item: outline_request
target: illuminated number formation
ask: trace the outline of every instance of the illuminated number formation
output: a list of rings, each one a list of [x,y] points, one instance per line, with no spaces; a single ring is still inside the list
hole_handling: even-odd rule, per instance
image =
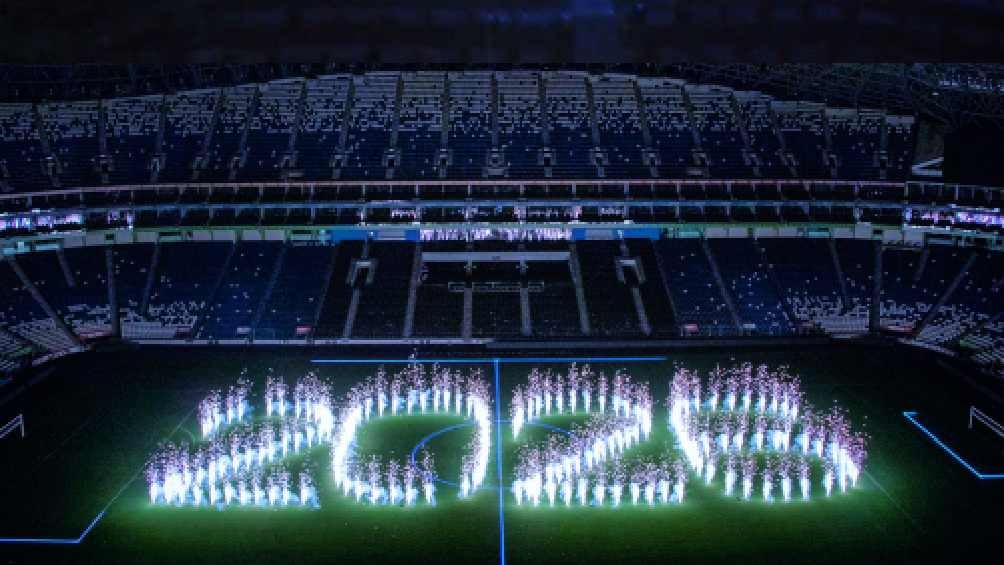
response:
[[[420,461],[389,461],[385,466],[376,455],[366,462],[359,461],[354,449],[359,428],[366,423],[385,416],[431,414],[464,416],[473,423],[475,429],[472,439],[466,447],[458,484],[460,498],[467,498],[484,484],[491,447],[492,408],[488,386],[477,369],[467,375],[436,365],[428,373],[423,365],[413,364],[389,379],[382,369],[375,377],[349,391],[341,405],[340,420],[331,445],[331,463],[335,485],[347,496],[374,504],[414,506],[420,496],[417,484],[426,503],[434,505],[437,479],[431,454],[424,450]]]
[[[669,424],[692,470],[711,485],[722,474],[725,494],[751,500],[757,482],[764,501],[773,501],[779,485],[781,501],[791,501],[793,481],[797,481],[800,497],[806,501],[810,498],[814,475],[818,480],[826,496],[830,496],[836,483],[841,493],[856,485],[866,455],[864,434],[852,432],[846,413],[836,407],[825,413],[817,413],[805,405],[798,378],[784,370],[772,371],[762,365],[755,370],[747,364],[726,370],[717,369],[711,372],[703,395],[702,381],[697,373],[681,368],[677,370],[671,382],[668,400]],[[737,491],[737,481],[741,481],[741,490]]]
[[[284,460],[289,456],[330,441],[335,421],[328,387],[311,373],[297,381],[291,395],[282,379],[269,378],[266,384],[264,417],[256,422],[251,416],[252,408],[248,400],[251,383],[243,378],[226,392],[212,391],[199,403],[198,410],[202,438],[193,444],[163,444],[147,464],[146,473],[150,502],[154,504],[226,507],[232,505],[264,507],[275,506],[319,506],[315,482],[306,468],[298,473],[298,484],[294,484]]]
[[[527,386],[514,389],[510,408],[514,438],[518,439],[524,427],[542,418],[555,415],[583,415],[588,418],[584,426],[576,426],[563,437],[552,434],[545,446],[526,446],[521,450],[511,490],[517,504],[539,505],[543,502],[553,507],[558,500],[565,505],[618,507],[626,494],[635,505],[641,500],[650,505],[684,501],[688,473],[683,461],[668,454],[659,461],[639,459],[629,462],[623,458],[627,450],[649,439],[652,431],[653,403],[648,383],[634,383],[625,371],[617,371],[609,381],[604,373],[594,374],[587,364],[580,370],[574,363],[565,375],[533,369],[529,375]]]

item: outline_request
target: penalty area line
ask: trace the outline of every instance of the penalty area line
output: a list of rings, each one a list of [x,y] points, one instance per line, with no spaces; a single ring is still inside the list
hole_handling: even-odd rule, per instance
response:
[[[893,505],[911,524],[918,533],[926,534],[925,530],[915,518],[905,510],[899,502],[895,500],[887,490],[871,473],[866,470],[863,470],[863,474],[874,484],[878,487],[878,488]]]
[[[926,427],[919,422],[916,417],[918,413],[914,411],[907,411],[902,413],[904,417],[927,436],[939,447],[977,478],[981,480],[991,480],[1004,479],[1004,474],[997,473],[991,474],[981,472],[958,454]]]

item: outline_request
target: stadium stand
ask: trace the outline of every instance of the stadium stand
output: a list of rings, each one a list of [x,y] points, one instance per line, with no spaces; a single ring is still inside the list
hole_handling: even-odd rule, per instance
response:
[[[826,125],[833,151],[836,156],[836,166],[840,179],[879,179],[879,157],[881,142],[881,130],[884,126],[885,117],[883,113],[874,111],[827,108],[825,111]]]
[[[342,149],[341,134],[343,130],[343,120],[352,85],[350,75],[331,75],[308,80],[306,86],[305,108],[301,128],[297,137],[297,167],[302,177],[321,180],[333,178],[333,167],[332,162],[337,152]]]
[[[682,335],[730,336],[737,333],[738,329],[732,321],[725,301],[713,278],[710,265],[701,248],[701,242],[696,239],[669,239],[657,241],[656,248],[661,259],[662,274],[667,280],[676,308],[676,318]]]
[[[640,336],[642,332],[634,303],[632,299],[629,282],[625,277],[622,267],[618,263],[618,258],[623,256],[617,241],[583,241],[576,244],[582,272],[582,281],[593,335],[610,337],[615,336]],[[637,278],[633,281],[637,287]]]
[[[406,73],[402,76],[403,88],[398,126],[397,146],[400,150],[400,176],[404,178],[429,179],[439,177],[439,153],[442,146],[443,118],[443,98],[445,91],[446,79],[444,73],[428,72]]]
[[[112,99],[105,104],[105,123],[106,149],[104,153],[111,161],[102,166],[106,172],[108,184],[139,184],[151,182],[151,164],[158,149],[158,134],[160,127],[161,113],[164,101],[163,96],[145,96],[147,97]]]
[[[27,254],[19,257],[19,262],[27,275],[57,313],[77,334],[86,339],[101,337],[109,334],[111,313],[108,302],[107,279],[104,251],[98,246]]]
[[[629,76],[619,75],[603,75],[599,77],[590,77],[599,136],[599,147],[602,151],[604,177],[615,178],[643,178],[651,176],[643,158],[646,146],[637,94],[634,82]]]
[[[937,301],[968,258],[968,251],[940,246],[930,246],[923,249],[904,249],[886,248],[883,254],[883,275],[881,313],[881,326],[889,328],[907,330],[912,330]]]
[[[749,165],[744,162],[743,155],[746,148],[735,112],[732,89],[705,85],[687,85],[685,91],[691,110],[691,122],[700,139],[700,146],[708,162],[709,174],[717,178],[749,178],[753,176],[753,171]]]
[[[378,242],[372,244],[369,249],[369,260],[365,265],[367,270],[372,272],[372,280],[368,280],[360,285],[360,299],[351,337],[364,338],[400,338],[403,334],[415,245],[410,243]]]
[[[868,330],[869,311],[868,306],[871,302],[871,296],[873,284],[874,249],[871,242],[850,240],[837,240],[836,245],[836,253],[844,278],[847,291],[846,301],[839,315],[823,321],[823,329],[829,333],[843,334],[862,333]]]
[[[156,179],[160,182],[179,182],[191,180],[196,159],[204,150],[207,137],[213,129],[220,92],[213,90],[186,91],[166,98],[167,107],[162,134],[163,140],[163,164]]]
[[[222,103],[218,117],[214,119],[215,127],[211,129],[211,138],[198,171],[198,180],[215,181],[233,180],[245,157],[242,153],[245,149],[246,133],[249,127],[249,117],[253,112],[260,93],[258,85],[245,85],[225,90],[221,93]]]
[[[698,176],[705,176],[706,172],[694,154],[695,146],[695,138],[688,118],[683,96],[683,81],[666,78],[639,78],[637,82],[644,104],[648,126],[653,140],[653,144],[659,155],[659,176],[666,178],[684,178]]]
[[[479,179],[484,177],[493,136],[492,101],[492,72],[452,72],[448,74],[449,90],[449,130],[448,141],[451,158],[447,176],[452,179]]]
[[[560,71],[508,71],[404,72],[375,71],[178,92],[174,94],[75,102],[0,105],[0,188],[6,191],[157,182],[205,182],[297,179],[332,180],[535,178],[583,179],[600,178],[827,178],[904,180],[909,176],[915,134],[913,116],[891,115],[882,110],[831,108],[818,103],[778,100],[757,91],[737,91],[717,85],[691,84],[676,78]]]
[[[353,88],[354,96],[349,113],[348,135],[344,149],[344,160],[339,179],[348,180],[379,180],[387,178],[386,172],[385,153],[389,147],[392,133],[394,129],[396,100],[400,76],[398,72],[375,72],[353,77]]]
[[[799,176],[806,178],[831,178],[830,169],[827,163],[826,142],[824,119],[824,108],[823,104],[800,101],[794,102],[774,100],[772,104],[772,110],[776,117],[778,128],[783,137],[787,151],[796,163]]]
[[[0,104],[0,192],[27,191],[51,188],[50,160],[42,144],[30,104]]]
[[[582,336],[574,284],[568,262],[533,261],[527,264],[527,282],[537,281],[541,283],[540,292],[529,292],[530,314],[534,336],[549,338]]]
[[[778,289],[773,283],[764,257],[757,250],[752,240],[744,239],[739,241],[717,240],[710,240],[710,247],[715,256],[728,290],[732,295],[743,332],[754,335],[770,335],[774,336],[790,334],[793,328],[782,304]]]
[[[160,255],[153,244],[116,245],[112,248],[113,256],[113,265],[122,336],[126,338],[141,338],[148,335],[147,329],[154,324],[145,320],[143,315],[150,288],[153,282],[151,270],[153,257]]]
[[[501,144],[509,177],[514,179],[541,178],[545,175],[541,159],[543,119],[541,99],[542,85],[538,72],[514,72],[498,73],[497,83],[498,95],[498,125]]]
[[[995,313],[1004,312],[1004,292],[996,285],[997,279],[1004,270],[1000,256],[978,251],[962,282],[917,336],[920,341],[936,345],[949,344],[986,324]]]
[[[247,241],[237,244],[225,275],[213,301],[205,314],[205,318],[198,337],[205,339],[225,340],[232,339],[245,339],[251,336],[254,317],[267,289],[282,244],[278,242],[264,242]]]
[[[291,137],[296,126],[297,113],[303,93],[304,81],[297,79],[270,82],[262,86],[258,103],[247,124],[247,135],[240,170],[237,175],[238,180],[271,179],[279,180],[281,170],[290,168],[291,162]]]
[[[98,126],[100,109],[99,102],[82,102],[60,103],[40,105],[38,109],[43,130],[41,134],[47,140],[56,164],[56,176],[60,186],[74,187],[79,186],[95,186],[100,184],[97,160],[99,152]]]
[[[827,240],[794,238],[759,239],[758,244],[763,247],[777,277],[781,293],[798,323],[834,328],[840,320],[845,304]]]
[[[317,316],[319,298],[327,280],[317,274],[326,271],[332,263],[333,252],[341,251],[336,247],[313,245],[290,245],[275,282],[273,290],[255,330],[255,337],[265,340],[283,340],[301,338],[310,335]]]
[[[212,242],[193,246],[182,243],[168,243],[160,245],[160,252],[153,285],[150,289],[147,311],[141,315],[145,321],[152,322],[141,329],[145,337],[153,339],[159,338],[192,337],[203,309],[212,298],[212,293],[234,248],[233,243]]]
[[[907,221],[992,228],[979,214],[919,216],[910,206],[1004,204],[999,193],[903,181],[909,178],[916,135],[915,118],[867,108],[847,109],[671,78],[567,71],[369,71],[137,97],[29,104],[0,104],[0,193],[4,212],[45,209],[50,216],[32,226],[13,216],[0,217],[5,238],[46,233],[54,238],[4,248],[31,283],[25,287],[10,261],[0,266],[0,368],[17,367],[25,357],[48,358],[113,334],[118,322],[124,339],[222,341],[615,339],[865,334],[871,328],[968,357],[995,371],[1004,365],[1002,266],[999,253],[920,241],[877,244],[877,233],[791,228],[770,228],[765,238],[752,225],[823,223],[898,227]],[[425,261],[427,252],[505,252],[556,251],[552,257],[516,262],[463,259]],[[129,245],[97,232],[58,244],[64,227],[92,230],[158,228],[159,234]],[[522,222],[574,225],[555,241],[511,239]],[[700,228],[628,236],[631,223],[703,224]],[[606,235],[573,233],[591,221],[618,226]],[[314,233],[316,226],[352,226],[348,236]],[[533,199],[572,199],[573,205],[524,204]],[[882,278],[875,281],[876,249],[882,249]],[[714,227],[740,225],[743,238]],[[120,186],[152,184],[155,190],[115,189]],[[296,181],[346,181],[332,186]],[[258,181],[291,182],[260,188]],[[432,231],[415,224],[447,224]],[[539,181],[516,184],[492,179]]]

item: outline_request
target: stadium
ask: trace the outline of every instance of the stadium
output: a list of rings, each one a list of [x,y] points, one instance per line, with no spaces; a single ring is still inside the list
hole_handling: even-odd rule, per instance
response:
[[[993,65],[671,65],[644,68],[343,66],[326,64],[160,69],[93,67],[56,80],[65,70],[3,66],[0,112],[0,450],[3,454],[0,556],[6,562],[330,562],[597,563],[755,559],[773,562],[942,562],[997,549],[1004,493],[1004,238],[1004,178],[996,161],[1004,71]]]

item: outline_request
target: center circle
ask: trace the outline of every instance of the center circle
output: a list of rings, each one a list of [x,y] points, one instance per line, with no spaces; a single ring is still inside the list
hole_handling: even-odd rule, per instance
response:
[[[463,428],[472,427],[476,424],[469,422],[463,422],[463,423],[451,425],[431,433],[421,439],[412,449],[409,456],[410,463],[414,466],[416,453],[430,441],[435,438]],[[523,426],[541,428],[560,433],[570,437],[572,432],[564,428],[548,424],[536,422],[527,422]],[[459,487],[456,482],[450,481],[437,477],[436,482],[453,487]],[[495,425],[507,424],[511,426],[511,420],[497,420]],[[481,489],[490,488],[496,488],[494,487],[482,486]]]

